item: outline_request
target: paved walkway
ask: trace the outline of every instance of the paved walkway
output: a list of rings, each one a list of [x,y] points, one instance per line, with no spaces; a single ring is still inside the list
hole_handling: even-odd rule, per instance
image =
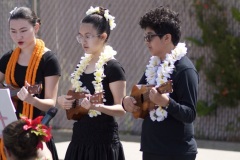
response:
[[[198,152],[196,160],[240,160],[240,143],[236,143],[222,142],[211,141],[197,140],[198,146]],[[139,142],[140,138],[139,136],[121,135],[120,134],[121,141],[123,145],[125,154],[126,160],[141,160],[142,158],[142,154],[139,150],[140,146]],[[71,135],[71,132],[67,131],[53,131],[53,135],[56,142],[56,146],[58,151],[59,159],[63,160],[68,146]]]

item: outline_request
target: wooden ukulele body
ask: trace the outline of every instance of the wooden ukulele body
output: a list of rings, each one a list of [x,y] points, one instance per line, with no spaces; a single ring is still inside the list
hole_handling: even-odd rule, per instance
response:
[[[5,89],[9,89],[11,97],[11,99],[15,108],[17,108],[17,106],[19,99],[17,96],[17,94],[20,90],[21,88],[10,85],[5,84],[1,83],[0,84],[0,88]],[[30,94],[40,94],[42,90],[42,84],[34,84],[36,85],[27,86],[26,88]]]
[[[86,97],[87,96],[85,95],[90,93],[82,92],[76,92],[72,90],[69,90],[67,94],[72,96],[73,97],[68,100],[72,100],[74,99],[75,101],[70,109],[66,110],[66,115],[68,120],[80,120],[84,115],[88,114],[88,110],[82,107],[81,106],[80,104],[82,99]],[[90,97],[90,102],[93,103],[97,104],[99,103],[103,103],[103,93],[96,93]]]
[[[139,107],[139,110],[135,112],[132,113],[134,118],[140,118],[144,119],[149,113],[149,111],[155,108],[155,104],[154,103],[150,101],[149,97],[149,93],[152,87],[154,87],[154,85],[134,85],[132,88],[131,94],[130,96],[134,98],[137,102],[135,105]],[[156,88],[158,92],[158,93],[162,94],[166,93],[170,93],[173,91],[172,86],[172,82],[170,79],[169,81]]]
[[[155,104],[149,100],[150,101],[146,100],[145,94],[146,95],[148,95],[149,90],[153,87],[155,87],[152,85],[134,85],[132,89],[131,94],[130,96],[134,98],[137,101],[136,106],[138,106],[140,107],[139,111],[133,112],[134,119],[135,118],[144,118],[148,115],[149,111],[149,109],[154,107]]]

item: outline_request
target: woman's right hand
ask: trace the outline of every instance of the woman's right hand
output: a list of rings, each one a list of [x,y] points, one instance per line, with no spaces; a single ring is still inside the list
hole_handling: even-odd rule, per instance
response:
[[[125,97],[124,97],[123,101],[123,105],[124,109],[128,112],[135,112],[139,110],[139,107],[135,105],[137,103],[135,99],[133,97],[127,96]]]
[[[62,95],[57,98],[57,102],[60,106],[62,109],[68,110],[68,109],[72,108],[72,105],[75,100],[74,99],[70,100],[72,97],[71,95]]]

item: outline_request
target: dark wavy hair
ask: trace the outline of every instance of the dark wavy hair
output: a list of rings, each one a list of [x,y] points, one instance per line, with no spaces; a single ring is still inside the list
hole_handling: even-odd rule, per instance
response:
[[[37,22],[38,23],[41,25],[41,21],[40,18],[38,18],[34,11],[33,12],[30,8],[26,7],[19,7],[15,9],[14,9],[9,18],[9,22],[14,19],[16,20],[17,19],[24,19],[28,21],[32,26],[35,26]]]
[[[176,46],[179,42],[181,36],[179,14],[173,11],[166,7],[161,6],[161,7],[156,8],[149,11],[143,15],[140,19],[139,24],[142,29],[146,29],[148,27],[152,29],[158,34],[163,35],[158,37],[162,38],[165,34],[171,34],[172,38],[172,43]]]
[[[104,13],[106,9],[102,7],[98,7],[100,8],[100,12],[96,12],[86,16],[87,17],[83,18],[82,23],[88,23],[92,24],[95,29],[96,29],[98,34],[101,34],[105,32],[107,35],[106,41],[105,42],[107,41],[110,35],[110,25],[109,23],[104,16]]]
[[[23,120],[19,120],[11,123],[5,127],[2,133],[3,133],[3,139],[4,145],[8,151],[9,151],[14,155],[20,160],[28,159],[37,156],[37,146],[39,142],[40,140],[41,142],[40,136],[36,136],[36,134],[35,133],[31,133],[31,129],[25,130],[24,131],[23,126],[27,123]]]

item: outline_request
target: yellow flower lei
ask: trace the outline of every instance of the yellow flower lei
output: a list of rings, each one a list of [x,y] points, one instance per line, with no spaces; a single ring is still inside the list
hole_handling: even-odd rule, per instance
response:
[[[37,72],[38,67],[44,51],[45,45],[45,44],[42,40],[38,39],[36,40],[36,44],[33,52],[28,65],[25,77],[25,81],[27,81],[30,85],[34,85],[35,83]],[[21,50],[18,46],[13,52],[11,56],[7,65],[5,76],[5,80],[7,84],[12,84],[10,85],[18,86],[16,82],[14,77],[15,69],[17,63]],[[23,110],[22,114],[27,116],[28,118],[32,119],[33,117],[33,106],[25,102],[23,102]]]
[[[102,81],[105,76],[104,73],[104,64],[110,60],[110,59],[114,59],[114,55],[118,54],[117,53],[117,52],[113,50],[111,46],[105,46],[104,50],[101,54],[98,61],[95,65],[95,69],[94,76],[95,81],[92,82],[94,86],[95,92],[96,93],[102,92],[104,91],[103,88]],[[84,86],[82,86],[82,81],[81,83],[80,78],[82,74],[86,68],[93,56],[89,54],[85,53],[84,57],[81,57],[81,60],[77,66],[75,70],[71,75],[71,81],[72,85],[75,90],[75,92],[89,92],[87,88]],[[96,117],[96,116],[101,114],[101,112],[93,110],[89,110],[89,113],[88,113],[90,117]]]

